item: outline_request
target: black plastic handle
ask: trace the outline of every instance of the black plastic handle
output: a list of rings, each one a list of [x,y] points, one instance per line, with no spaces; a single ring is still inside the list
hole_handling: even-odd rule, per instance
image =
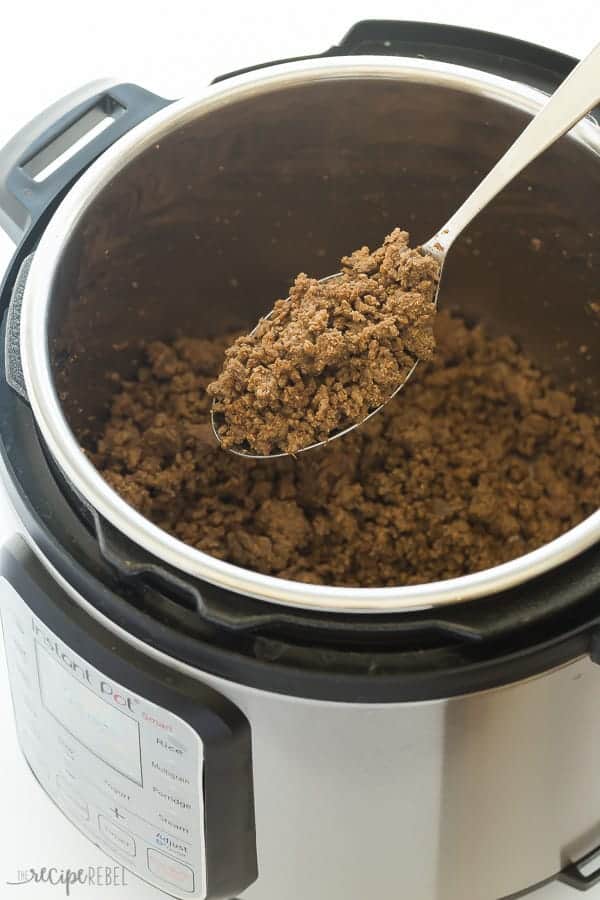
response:
[[[458,62],[468,66],[476,60],[481,62],[483,55],[501,60],[504,71],[517,61],[524,64],[531,70],[537,68],[559,74],[561,79],[565,78],[578,62],[572,57],[554,50],[509,36],[465,27],[431,22],[374,19],[358,21],[344,36],[337,49],[349,54],[379,54],[420,56],[430,59],[442,59],[447,62]],[[452,56],[458,53],[455,61]]]
[[[564,868],[557,878],[557,880],[581,892],[588,890],[600,883],[600,847],[598,847],[576,862],[571,864]],[[583,866],[592,861],[593,859],[597,859],[597,866],[595,870],[588,874],[584,874],[581,870]]]
[[[214,79],[214,83],[242,74],[279,64],[327,57],[372,55],[417,57],[465,66],[526,82],[548,93],[552,93],[576,65],[577,60],[563,53],[511,37],[475,29],[436,23],[399,20],[363,20],[356,23],[345,35],[340,42],[322,53],[270,61],[223,74]]]
[[[0,151],[0,225],[17,244],[29,230],[63,193],[68,186],[105,150],[130,129],[171,102],[136,85],[104,80],[90,83],[59,100],[28,123]],[[82,147],[66,157],[79,141]],[[102,123],[105,127],[100,132],[98,126]],[[83,144],[86,134],[90,139]],[[52,169],[55,159],[58,166]]]

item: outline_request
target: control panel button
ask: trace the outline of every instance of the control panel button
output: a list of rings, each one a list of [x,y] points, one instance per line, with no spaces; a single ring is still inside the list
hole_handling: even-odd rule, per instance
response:
[[[22,662],[26,665],[28,664],[28,654],[20,639],[17,637],[13,637],[13,646],[15,649]]]
[[[27,633],[25,628],[22,623],[20,618],[12,612],[11,619],[16,628],[21,634],[21,635],[25,637]]]
[[[47,766],[44,758],[40,754],[39,749],[36,745],[35,747],[23,740],[23,732],[19,733],[20,744],[26,760],[35,778],[41,783],[45,785],[52,785],[54,779]]]
[[[178,888],[186,892],[193,893],[195,888],[195,881],[193,869],[169,857],[157,850],[152,849],[148,849],[147,853],[148,857],[148,867],[151,873],[167,884]]]
[[[99,828],[102,835],[115,847],[133,858],[136,854],[136,844],[134,838],[121,828],[101,815],[98,816]]]
[[[75,748],[72,743],[67,740],[61,735],[59,734],[57,738],[58,745],[59,745],[65,756],[65,760],[71,762],[75,761],[77,756]]]
[[[157,831],[152,835],[151,842],[157,846],[180,858],[189,859],[189,846],[183,841],[164,831]]]
[[[13,671],[19,675],[21,683],[21,687],[27,689],[30,693],[33,688],[32,681],[30,675],[23,667],[18,660],[14,660],[14,667]]]
[[[29,697],[24,694],[20,699],[21,705],[22,703],[23,710],[27,712],[32,720],[39,719],[38,712],[34,707],[30,697]]]
[[[190,826],[180,821],[171,814],[167,814],[161,811],[158,811],[157,816],[161,826],[169,830],[183,839],[189,838],[192,832]]]
[[[101,787],[117,801],[121,803],[133,803],[132,795],[129,791],[118,785],[114,781],[114,779],[105,778]]]
[[[85,821],[89,820],[90,817],[88,804],[76,796],[66,785],[63,779],[59,776],[57,779],[57,785],[61,797],[61,801],[67,810],[70,810],[72,814]]]
[[[118,821],[123,821],[123,822],[127,821],[128,817],[128,813],[116,806],[110,808],[111,815]]]
[[[152,774],[162,776],[167,783],[181,785],[185,787],[191,785],[191,780],[184,774],[179,771],[177,771],[173,765],[164,764],[157,760],[152,760],[151,763]]]
[[[156,799],[177,810],[180,814],[192,811],[193,807],[192,803],[187,799],[176,794],[167,787],[163,788],[153,784],[152,791]]]
[[[167,756],[175,759],[185,757],[188,752],[184,744],[176,738],[164,735],[157,735],[155,739],[156,748]]]

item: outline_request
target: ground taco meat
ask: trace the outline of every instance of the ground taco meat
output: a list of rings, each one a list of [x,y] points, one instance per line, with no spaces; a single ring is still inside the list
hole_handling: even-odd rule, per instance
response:
[[[432,358],[433,346],[434,295],[439,273],[439,264],[420,250],[408,248],[409,233],[396,229],[386,238],[383,246],[371,253],[366,246],[341,260],[343,275],[322,283],[302,273],[296,278],[288,300],[277,300],[271,319],[263,320],[252,334],[240,336],[227,351],[222,372],[208,390],[215,399],[219,436],[224,446],[261,454],[295,451],[324,440],[336,432],[365,418],[368,413],[385,402],[405,379],[415,360]]]
[[[554,389],[550,379],[534,367],[509,338],[490,340],[483,331],[440,313],[436,321],[437,352],[432,362],[421,365],[403,393],[364,426],[318,451],[272,461],[253,461],[233,456],[212,443],[206,388],[219,370],[228,339],[212,341],[188,339],[147,345],[146,362],[134,380],[123,383],[93,458],[109,483],[131,504],[163,529],[209,554],[261,572],[297,580],[335,585],[370,586],[413,584],[466,574],[506,561],[557,537],[596,509],[600,500],[600,419],[576,410],[573,396]]]

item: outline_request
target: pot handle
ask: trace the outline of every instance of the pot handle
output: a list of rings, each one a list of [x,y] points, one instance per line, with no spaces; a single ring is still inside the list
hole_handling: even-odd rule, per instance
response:
[[[0,151],[0,225],[14,242],[18,243],[47,210],[59,199],[65,190],[102,152],[133,127],[171,102],[136,85],[103,79],[88,84],[57,101],[25,125]]]
[[[565,867],[557,877],[557,881],[563,883],[576,890],[584,892],[590,889],[600,883],[600,846],[591,851],[580,860]],[[598,859],[598,864],[594,870],[585,874],[582,867],[588,868],[590,863]]]

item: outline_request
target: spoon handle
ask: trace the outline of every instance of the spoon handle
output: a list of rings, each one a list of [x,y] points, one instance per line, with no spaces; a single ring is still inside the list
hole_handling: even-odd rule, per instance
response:
[[[456,238],[484,207],[514,178],[532,161],[574,125],[600,101],[600,43],[575,67],[534,118],[473,192],[437,234],[428,242],[428,246],[435,247],[443,256]]]

